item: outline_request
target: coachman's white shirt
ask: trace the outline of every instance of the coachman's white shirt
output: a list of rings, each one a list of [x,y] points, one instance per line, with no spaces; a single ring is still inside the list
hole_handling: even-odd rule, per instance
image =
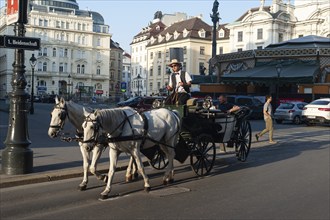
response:
[[[169,84],[169,86],[173,88],[176,87],[176,91],[179,93],[183,93],[186,92],[182,86],[173,86],[172,77],[170,77]],[[180,77],[181,71],[181,69],[179,72],[175,73],[176,81],[177,85],[180,82],[182,82]],[[192,81],[190,74],[187,72],[185,72],[185,79],[187,83]]]

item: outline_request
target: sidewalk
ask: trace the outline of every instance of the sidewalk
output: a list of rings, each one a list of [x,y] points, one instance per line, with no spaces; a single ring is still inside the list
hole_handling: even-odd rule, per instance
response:
[[[0,178],[0,188],[4,188],[28,184],[46,182],[59,180],[78,177],[83,177],[82,157],[78,146],[72,146],[70,147],[57,147],[38,149],[33,149],[33,173],[18,175],[8,175],[4,174],[1,169]],[[102,154],[98,164],[97,170],[102,173],[107,173],[109,168],[108,149],[106,149]],[[117,167],[116,171],[126,170],[128,165],[129,157],[122,153],[117,163]],[[145,166],[149,163],[144,162]],[[1,156],[2,151],[0,151]]]

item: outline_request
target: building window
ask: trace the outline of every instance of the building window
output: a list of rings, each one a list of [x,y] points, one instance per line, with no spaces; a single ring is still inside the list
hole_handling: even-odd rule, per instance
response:
[[[261,46],[257,46],[257,50],[262,50],[263,47]]]
[[[42,62],[40,60],[37,65],[37,69],[38,71],[42,71]]]
[[[242,52],[244,50],[242,48],[238,48],[237,51],[238,52]]]
[[[206,47],[202,46],[200,48],[200,55],[204,55],[205,53],[205,48]]]
[[[43,63],[43,67],[42,71],[46,72],[47,70],[47,62],[45,62]]]
[[[60,28],[60,21],[56,21],[56,28]]]
[[[68,57],[68,49],[64,49],[64,57]]]
[[[54,61],[52,64],[52,72],[56,72],[56,63]]]
[[[85,65],[81,65],[81,74],[85,74]]]
[[[161,66],[159,64],[158,69],[158,75],[161,75]]]
[[[100,75],[101,71],[101,70],[100,66],[97,66],[97,69],[96,74],[99,75]]]
[[[101,39],[100,36],[97,40],[97,46],[101,46]]]
[[[42,48],[40,48],[38,52],[38,56],[42,56]]]
[[[158,58],[161,59],[161,51],[158,51]]]
[[[169,50],[166,50],[166,58],[170,57],[169,56]]]
[[[149,72],[150,76],[153,76],[153,67],[151,67]]]
[[[150,52],[150,59],[153,59],[153,52]]]
[[[257,39],[259,40],[263,39],[263,29],[257,29]]]
[[[278,37],[279,35],[278,39],[279,38],[278,42],[279,40],[279,43],[283,41],[283,33],[279,33]]]
[[[238,42],[242,42],[243,40],[243,33],[244,32],[240,31],[238,33]]]
[[[43,48],[43,56],[47,56],[47,48]]]
[[[47,27],[48,27],[48,20],[44,20],[44,26]]]
[[[39,19],[39,26],[43,26],[43,20],[41,19]]]
[[[66,22],[66,29],[69,29],[69,22]]]
[[[187,54],[187,47],[185,45],[183,48],[183,54]]]
[[[64,64],[61,62],[59,65],[59,72],[64,72]]]
[[[79,63],[77,66],[77,74],[80,74],[80,69],[81,71],[80,65]]]
[[[223,47],[219,47],[219,54],[223,54]]]
[[[53,57],[56,57],[56,48],[53,48]]]
[[[153,88],[153,83],[151,81],[149,84],[149,90],[151,90],[152,92]]]

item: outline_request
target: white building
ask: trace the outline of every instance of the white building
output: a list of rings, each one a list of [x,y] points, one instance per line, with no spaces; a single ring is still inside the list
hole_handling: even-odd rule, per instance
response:
[[[104,19],[99,13],[90,11],[80,10],[78,5],[75,0],[63,0],[59,1],[53,0],[45,1],[31,0],[28,11],[28,23],[26,26],[26,37],[35,37],[41,39],[41,46],[40,51],[25,51],[26,80],[28,81],[27,92],[29,92],[31,83],[31,67],[29,63],[30,58],[33,52],[37,59],[37,64],[35,70],[35,90],[38,95],[44,93],[51,94],[66,95],[70,94],[78,96],[91,96],[97,93],[101,96],[105,95],[109,93],[109,76],[110,42],[111,36],[109,33],[109,26],[104,24]],[[1,97],[12,90],[10,83],[13,70],[12,63],[14,59],[14,50],[10,49],[1,49],[0,56],[0,77],[2,88]],[[13,29],[13,25],[6,25],[6,8],[2,7],[0,17],[0,35],[14,35]]]
[[[330,37],[330,33],[329,29],[330,25],[330,4],[328,0],[295,0],[293,5],[290,0],[285,1],[280,0],[273,0],[271,6],[265,6],[263,0],[262,0],[259,7],[255,8],[252,8],[235,21],[225,26],[230,30],[230,42],[227,46],[231,47],[226,51],[233,52],[256,49],[262,49],[271,44],[277,43],[299,37],[310,35],[314,35],[326,37]]]
[[[126,92],[124,92],[124,96],[129,97],[133,96],[132,95],[131,90],[131,55],[126,52],[124,52],[123,55],[123,67],[122,78],[122,82],[126,83]]]

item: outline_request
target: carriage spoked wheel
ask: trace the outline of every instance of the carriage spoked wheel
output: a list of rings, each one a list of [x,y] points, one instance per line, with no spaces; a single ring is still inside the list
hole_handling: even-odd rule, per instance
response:
[[[165,154],[160,148],[161,147],[157,147],[157,149],[153,157],[149,162],[149,163],[153,168],[157,170],[161,170],[165,168],[168,164],[169,163],[168,159]]]
[[[190,156],[190,160],[191,166],[194,171],[198,176],[202,176],[206,175],[210,172],[213,167],[215,160],[216,153],[216,149],[213,137],[209,135],[205,134],[200,134],[196,139],[192,148],[192,151]]]
[[[249,121],[243,120],[241,123],[237,133],[237,137],[235,146],[236,156],[238,160],[243,162],[246,161],[247,158],[250,150],[251,144],[251,126]]]

